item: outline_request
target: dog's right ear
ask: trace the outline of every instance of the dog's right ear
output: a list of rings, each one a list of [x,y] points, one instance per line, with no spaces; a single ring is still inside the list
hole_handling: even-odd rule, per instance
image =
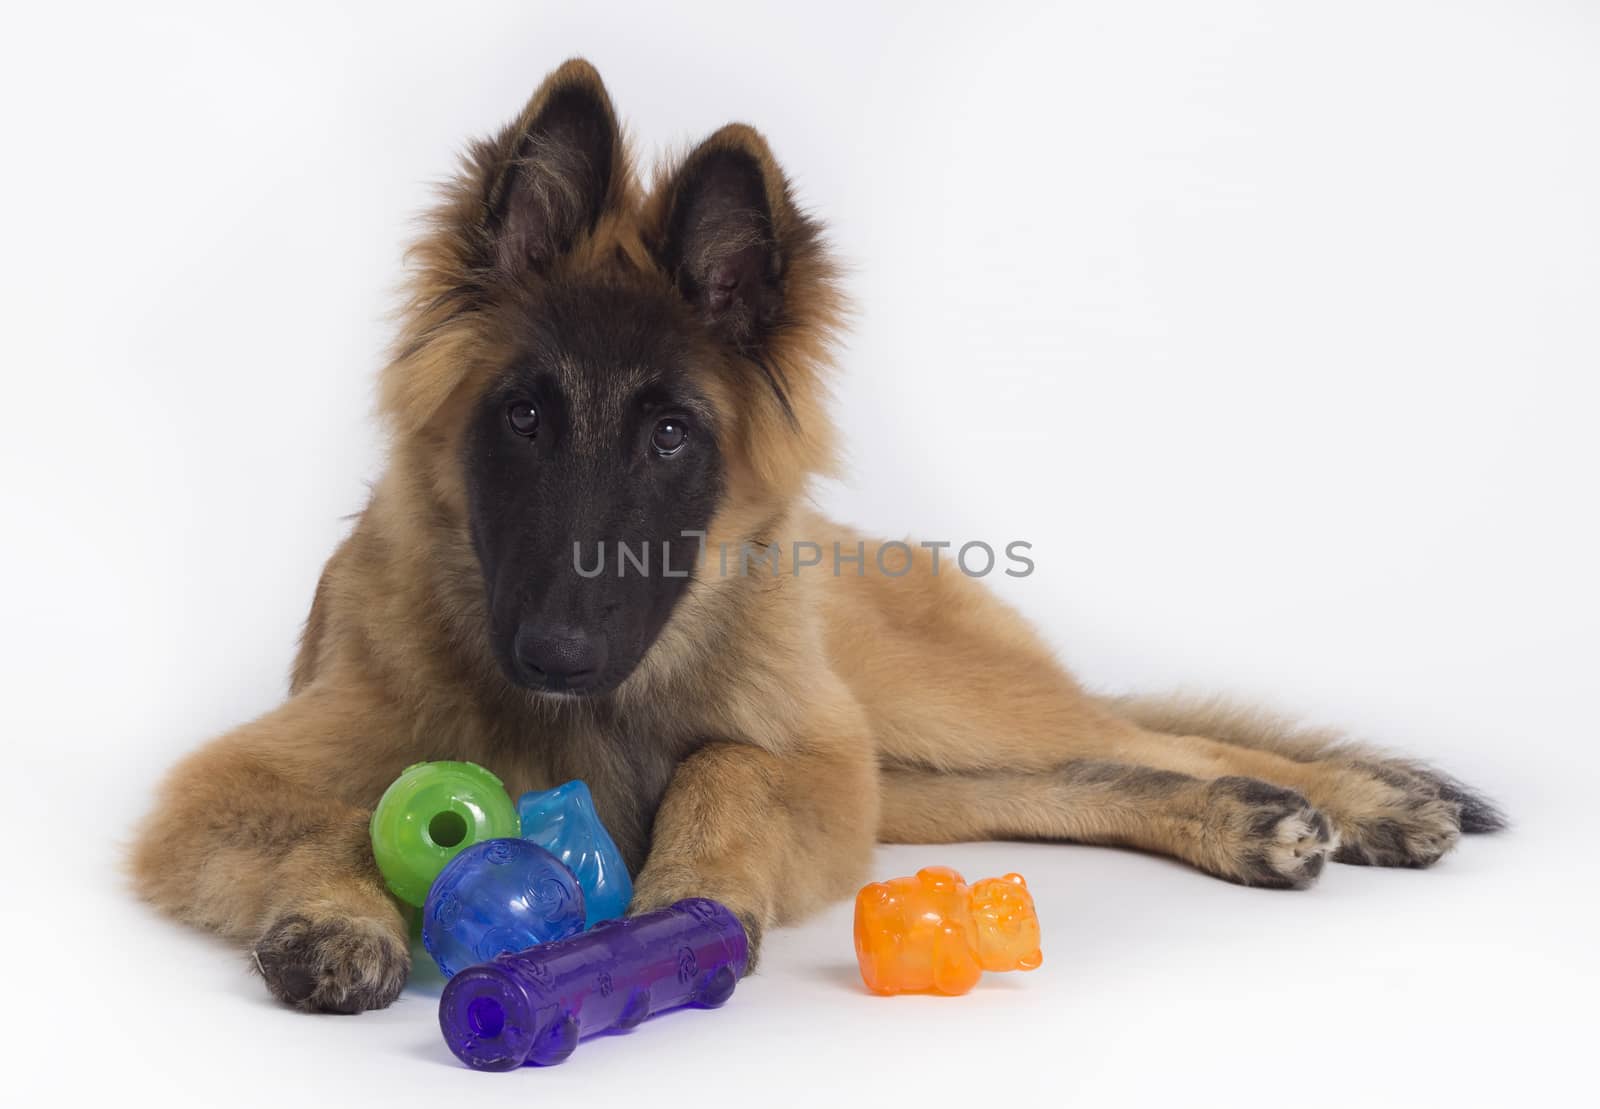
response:
[[[429,215],[430,230],[408,252],[412,273],[400,331],[392,357],[381,378],[380,407],[403,430],[423,428],[475,371],[483,349],[473,323],[481,310],[496,302],[497,293],[533,275],[547,273],[581,250],[598,225],[612,213],[628,212],[633,185],[623,140],[611,101],[596,70],[585,61],[573,58],[548,75],[517,119],[494,137],[472,145],[460,174],[445,187],[440,203]]]
[[[481,144],[472,152],[481,187],[480,245],[485,253],[481,261],[507,276],[546,268],[593,228],[603,213],[617,203],[625,183],[624,151],[619,125],[609,97],[597,71],[583,59],[571,59],[548,76],[518,118],[493,139]]]

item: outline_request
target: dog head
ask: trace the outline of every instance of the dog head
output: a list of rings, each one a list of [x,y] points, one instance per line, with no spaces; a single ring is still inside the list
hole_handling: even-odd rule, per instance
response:
[[[608,93],[591,65],[575,59],[551,73],[513,124],[472,149],[413,254],[415,268],[399,346],[383,377],[383,407],[396,433],[396,450],[429,514],[459,534],[477,566],[482,631],[503,675],[522,688],[553,694],[600,694],[616,688],[635,671],[692,592],[711,589],[704,552],[745,541],[778,518],[811,473],[829,465],[831,439],[821,373],[840,305],[818,227],[800,212],[763,138],[749,127],[731,124],[658,173],[649,196],[639,190]]]

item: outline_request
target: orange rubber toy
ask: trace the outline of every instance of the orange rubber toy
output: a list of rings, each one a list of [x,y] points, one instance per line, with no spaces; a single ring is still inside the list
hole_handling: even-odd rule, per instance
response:
[[[1033,970],[1041,964],[1040,931],[1033,901],[1022,875],[1012,874],[967,885],[959,873],[945,866],[920,869],[915,876],[868,884],[859,891],[855,903],[854,937],[860,970],[866,986],[875,993],[934,992],[955,996],[969,991],[985,971]]]

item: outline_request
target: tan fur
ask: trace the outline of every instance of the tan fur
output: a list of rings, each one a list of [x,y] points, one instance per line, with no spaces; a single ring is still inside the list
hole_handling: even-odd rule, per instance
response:
[[[701,573],[638,668],[604,703],[536,698],[509,685],[488,653],[483,585],[464,522],[466,494],[457,451],[467,410],[497,366],[494,326],[459,310],[473,287],[505,275],[468,270],[486,206],[511,162],[539,163],[531,177],[556,213],[574,209],[563,152],[520,141],[553,90],[575,82],[605,92],[588,64],[572,60],[552,74],[510,128],[474,148],[412,253],[413,281],[379,395],[392,440],[388,467],[351,535],[331,557],[318,588],[285,705],[207,745],[174,770],[140,835],[131,864],[144,895],[172,914],[251,946],[273,992],[304,1009],[355,1009],[388,1003],[404,981],[407,941],[403,914],[384,892],[366,843],[366,818],[382,789],[410,762],[465,758],[489,766],[515,794],[581,773],[638,871],[636,909],[700,894],[727,902],[752,931],[796,919],[865,882],[873,840],[941,841],[1014,835],[1124,844],[1175,856],[1233,880],[1290,887],[1309,883],[1338,842],[1375,844],[1373,861],[1425,864],[1451,846],[1462,805],[1427,769],[1352,751],[1265,719],[1101,700],[1083,692],[1019,615],[948,566],[936,576],[924,549],[904,577],[793,571],[793,547],[781,547],[779,575]],[[725,498],[708,532],[708,562],[721,544],[802,539],[853,552],[860,538],[803,507],[807,479],[833,465],[825,373],[845,308],[818,229],[799,212],[763,138],[751,128],[733,124],[660,172],[648,197],[635,182],[623,142],[601,217],[549,262],[557,273],[617,272],[670,287],[652,263],[683,168],[709,149],[741,149],[759,160],[784,257],[785,321],[765,352],[793,407],[788,415],[744,356],[706,344],[704,372],[728,458]],[[648,736],[659,766],[641,768],[616,737]],[[665,788],[653,817],[631,799],[651,772]],[[536,304],[539,282],[528,278],[520,293]]]

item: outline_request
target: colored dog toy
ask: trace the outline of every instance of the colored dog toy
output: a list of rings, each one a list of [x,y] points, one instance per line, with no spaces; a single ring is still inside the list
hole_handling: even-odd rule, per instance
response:
[[[463,1063],[480,1070],[509,1070],[524,1064],[553,1065],[567,1059],[580,1039],[605,1030],[629,1030],[651,1015],[685,1005],[717,1008],[729,998],[748,963],[748,943],[742,925],[728,908],[708,899],[687,899],[662,910],[627,919],[603,922],[586,933],[464,969],[448,982],[440,1000],[440,1023],[446,1042]]]
[[[574,780],[550,790],[525,793],[518,801],[522,837],[548,850],[572,871],[583,891],[587,926],[622,916],[633,897],[630,875],[614,842],[598,818],[589,789],[582,780]]]
[[[439,761],[412,765],[385,791],[372,815],[369,827],[376,861],[389,889],[403,901],[421,907],[437,874],[462,850],[483,840],[517,836],[519,828],[517,813],[499,779],[485,769],[469,762]]]
[[[860,971],[867,988],[879,994],[931,991],[952,996],[969,992],[984,971],[1033,970],[1041,964],[1040,932],[1034,904],[1022,876],[1015,873],[967,885],[959,873],[945,866],[920,869],[916,875],[867,885],[858,892],[855,904],[854,936]]]
[[[474,844],[452,858],[433,883],[422,912],[422,943],[447,978],[470,965],[572,935],[584,929],[584,896],[573,874],[550,851],[519,838],[502,838]]]

